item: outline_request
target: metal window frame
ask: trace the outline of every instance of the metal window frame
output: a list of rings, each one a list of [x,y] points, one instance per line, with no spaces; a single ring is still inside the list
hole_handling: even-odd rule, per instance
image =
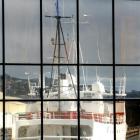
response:
[[[43,94],[41,94],[41,98],[39,99],[35,99],[31,100],[31,98],[30,101],[40,101],[41,103],[41,112],[43,112],[43,102],[46,101],[75,101],[77,102],[77,106],[78,118],[77,123],[78,131],[77,129],[78,135],[78,140],[80,140],[80,101],[112,101],[113,103],[113,111],[115,115],[116,105],[116,101],[135,101],[140,100],[140,99],[116,99],[115,94],[115,68],[118,66],[140,66],[140,64],[116,64],[115,61],[115,0],[110,1],[112,2],[112,64],[81,64],[79,60],[80,60],[79,53],[79,9],[80,9],[79,6],[80,0],[76,0],[75,5],[76,3],[76,23],[77,41],[76,39],[77,45],[77,63],[75,64],[53,64],[54,65],[59,66],[57,65],[68,66],[66,65],[72,66],[76,66],[77,68],[77,85],[78,98],[76,99],[58,99],[52,99],[46,100],[48,99],[43,99]],[[113,98],[111,99],[80,99],[80,95],[79,91],[80,87],[79,88],[80,78],[80,66],[111,66],[113,69]],[[2,63],[0,63],[1,67],[2,65],[3,83],[3,99],[0,99],[0,102],[3,102],[3,114],[5,114],[5,104],[6,102],[15,101],[23,101],[28,102],[29,100],[19,100],[13,99],[11,100],[5,99],[5,67],[8,66],[12,66],[16,65],[20,66],[25,65],[31,66],[35,65],[40,67],[41,81],[41,93],[43,93],[43,67],[46,66],[51,66],[52,64],[48,63],[43,63],[43,20],[42,16],[43,16],[42,6],[43,0],[39,0],[40,2],[40,63],[6,63],[5,60],[5,8],[4,1],[6,0],[1,0],[2,6],[1,13],[2,11]],[[41,140],[43,140],[43,113],[41,113]],[[5,139],[5,115],[3,115],[3,139]],[[116,117],[114,114],[114,140],[116,140],[116,124],[115,119],[116,121]]]

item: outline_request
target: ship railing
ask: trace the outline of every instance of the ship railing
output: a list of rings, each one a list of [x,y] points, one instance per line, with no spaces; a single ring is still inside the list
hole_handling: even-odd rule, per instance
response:
[[[58,140],[71,139],[77,139],[78,140],[78,136],[43,136],[43,139],[46,140],[49,138],[50,139],[55,140],[53,139]],[[23,137],[17,138],[14,140],[41,140],[41,137],[39,136],[35,136],[33,137]],[[81,140],[91,140],[94,138],[92,137],[81,136],[80,139]]]
[[[95,122],[109,123],[113,123],[114,117],[113,119],[114,115],[112,113],[110,114],[103,114],[95,113],[97,114],[91,113],[81,113],[80,116],[81,119],[91,119],[97,121]],[[116,124],[120,124],[124,122],[124,113],[123,112],[119,112],[115,114],[116,116]]]
[[[80,115],[80,119],[90,120],[94,120],[95,122],[108,123],[113,123],[114,118],[113,120],[114,115],[112,113],[108,114],[95,113],[87,112],[81,112]],[[43,119],[78,119],[77,115],[79,114],[75,111],[69,111],[67,112],[43,112]],[[16,114],[16,116],[17,120],[21,120],[25,119],[27,120],[40,119],[41,117],[41,112],[26,112],[28,113],[24,113]],[[119,113],[120,112],[116,113],[116,124],[120,124],[124,122],[125,121],[124,116],[125,114],[121,112]]]
[[[136,126],[132,127],[128,127],[126,137],[128,139],[132,137],[136,136],[140,134],[140,126]]]

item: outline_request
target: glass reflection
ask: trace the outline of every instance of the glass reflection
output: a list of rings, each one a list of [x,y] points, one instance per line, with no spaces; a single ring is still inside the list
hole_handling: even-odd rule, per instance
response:
[[[77,99],[77,68],[73,66],[45,66],[44,69],[43,83],[44,95],[44,99]]]
[[[118,117],[117,117],[116,121],[120,123],[118,123],[116,124],[117,128],[116,126],[116,132],[117,140],[121,140],[119,139],[126,140],[139,140],[139,134],[140,130],[139,128],[140,120],[139,122],[140,114],[140,101],[136,100],[138,101],[121,101],[116,103],[117,110],[116,110],[117,112],[116,113]],[[121,126],[121,127],[119,126],[120,124]]]
[[[123,78],[120,85],[119,85],[116,80],[116,93],[120,95],[124,95],[123,94],[125,95],[122,97],[129,98],[140,98],[140,85],[139,87],[140,77],[139,79],[140,75],[140,67],[138,66],[135,67],[131,66],[128,66],[124,67],[116,67],[116,77],[123,77]],[[118,92],[121,90],[123,92]]]
[[[77,59],[76,53],[77,49],[76,44],[76,0],[59,0],[58,7],[59,9],[57,13],[56,6],[56,1],[48,0],[43,0],[43,37],[44,35],[43,43],[44,47],[43,49],[44,59],[44,63],[76,63]],[[56,15],[58,14],[59,18],[61,15],[60,21],[61,27],[58,28],[57,24],[57,20],[58,22]],[[56,16],[54,17],[49,17],[47,16]],[[60,48],[60,55],[59,53],[59,49],[57,48]],[[60,62],[58,62],[58,60],[60,57]]]
[[[26,137],[30,137],[30,139],[40,139],[40,128],[41,122],[40,115],[41,117],[40,109],[41,103],[39,102],[21,102],[17,101],[15,102],[6,102],[5,106],[6,108],[5,123],[6,127],[10,130],[12,130],[12,138],[10,139],[17,139],[19,138],[26,139]]]
[[[5,74],[6,72],[5,79],[5,85],[6,99],[36,99],[40,98],[40,68],[37,66],[6,66],[6,69]]]
[[[2,66],[0,66],[0,99],[4,98],[3,97],[3,79],[2,70]]]
[[[103,67],[87,66],[83,66],[81,67],[80,68],[80,98],[85,99],[97,99],[112,98],[113,93],[112,88],[112,67]]]
[[[80,104],[80,110],[81,108],[80,117],[80,131],[81,139],[92,139],[103,140],[104,138],[109,140],[113,140],[114,133],[113,128],[114,128],[113,117],[113,102],[107,101],[81,101]]]
[[[2,132],[3,128],[3,102],[0,102],[0,139],[2,140],[3,138],[3,130]]]
[[[82,63],[95,63],[97,64],[104,63],[102,64],[109,63],[107,64],[112,63],[112,18],[112,1],[110,0],[81,0],[79,1],[80,7],[80,16],[79,14],[80,22],[80,44],[80,48],[82,51],[80,52],[81,62]]]
[[[127,136],[126,137],[127,127],[126,116],[127,112],[126,114],[126,108],[125,101],[117,101],[116,104],[116,114],[115,112],[116,116],[116,139],[118,140],[122,139],[120,140],[126,140]]]
[[[36,63],[40,62],[40,5],[39,0],[28,0],[30,1],[22,0],[5,0],[5,46],[6,58],[5,58],[7,63]]]
[[[116,35],[115,41],[116,43],[116,63],[121,63],[126,64],[124,63],[131,64],[136,64],[140,63],[140,56],[139,52],[140,50],[139,46],[140,42],[139,38],[140,34],[140,21],[139,17],[140,13],[139,6],[140,8],[140,4],[139,0],[116,0],[115,3],[115,19],[116,31],[115,29]]]
[[[1,11],[0,14],[0,62],[2,62],[2,13]],[[2,1],[0,0],[0,10],[3,11],[1,10],[2,8]]]
[[[71,101],[62,101],[58,102],[50,101],[49,102],[45,102],[43,103],[44,109],[43,107],[44,113],[43,127],[44,129],[44,136],[43,136],[45,140],[52,139],[63,139],[61,140],[67,139],[71,139],[75,140],[78,139],[78,133],[77,128],[78,130],[77,123],[77,102]]]

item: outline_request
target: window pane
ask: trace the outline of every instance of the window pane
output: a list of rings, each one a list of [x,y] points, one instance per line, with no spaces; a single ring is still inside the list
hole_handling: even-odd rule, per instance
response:
[[[5,93],[6,91],[6,99],[39,99],[40,97],[40,67],[36,66],[6,66],[6,74],[5,79],[6,85]]]
[[[43,103],[44,107],[43,109],[44,111],[44,118],[43,122],[44,134],[44,140],[57,139],[70,139],[77,140],[78,138],[78,133],[77,128],[78,130],[77,123],[77,107],[73,105],[77,105],[77,102],[71,101],[63,101],[57,102],[51,101],[49,102],[45,102]]]
[[[97,99],[112,98],[113,93],[112,88],[113,88],[112,79],[112,67],[100,66],[101,67],[89,66],[84,66],[80,67],[80,97],[86,99]]]
[[[40,12],[39,7],[40,9],[39,0],[5,0],[5,42],[6,58],[6,62],[11,63],[15,63],[19,62],[23,63],[32,63],[39,62],[40,60]]]
[[[124,67],[116,67],[116,77],[119,77],[123,79],[119,82],[121,83],[119,85],[116,81],[116,91],[118,94],[117,98],[118,97],[120,97],[121,96],[127,98],[140,98],[140,85],[139,87],[140,79],[140,68],[139,66],[133,67],[134,66],[129,67],[131,66],[128,66]]]
[[[81,106],[80,119],[80,131],[81,139],[86,137],[90,139],[100,140],[107,139],[113,140],[114,133],[113,130],[114,126],[113,119],[113,102],[105,101],[106,102],[100,101],[81,101],[80,108]]]
[[[122,139],[120,140],[132,140],[128,138],[126,134],[127,130],[127,123],[129,123],[125,121],[127,121],[127,117],[129,118],[130,113],[128,116],[128,112],[127,108],[128,109],[127,105],[125,105],[125,101],[117,101],[116,104],[116,139],[118,140]],[[136,140],[138,139],[133,139]]]
[[[3,128],[3,102],[0,102],[0,123],[1,121],[0,126],[0,139],[3,139],[3,130],[2,132]]]
[[[43,87],[44,89],[44,99],[76,99],[77,97],[77,68],[73,66],[45,66],[44,69]]]
[[[2,13],[1,11],[0,14],[0,62],[2,62]],[[2,11],[2,4],[1,0],[0,1],[0,10]]]
[[[115,14],[116,36],[116,63],[119,63],[136,64],[140,63],[140,52],[139,54],[140,48],[139,46],[140,42],[139,38],[140,34],[140,21],[139,17],[140,13],[139,6],[140,8],[140,2],[137,0],[116,0],[115,6],[116,11],[114,12],[117,14]]]
[[[40,115],[41,117],[40,109],[41,103],[39,102],[20,102],[16,101],[18,102],[6,102],[6,106],[5,104],[6,109],[6,113],[5,120],[6,120],[5,125],[8,127],[6,128],[12,129],[13,134],[12,135],[12,139],[17,139],[19,138],[26,139],[26,137],[30,137],[30,139],[34,138],[38,139],[36,138],[40,139],[40,128],[41,122]]]
[[[55,63],[59,63],[58,60],[59,57],[60,59],[60,63],[71,63],[76,63],[77,59],[76,53],[77,49],[76,44],[76,0],[59,0],[59,15],[63,17],[71,17],[69,18],[62,18],[60,19],[62,28],[62,31],[60,27],[60,32],[56,32],[57,30],[57,19],[48,17],[46,16],[56,16],[56,1],[48,0],[43,0],[43,37],[44,35],[43,44],[44,45],[43,47],[44,63]],[[58,48],[60,48],[60,56],[59,53]],[[59,40],[59,36],[60,38],[60,43]],[[54,58],[54,62],[53,61],[53,56]],[[64,41],[63,39],[64,36]]]
[[[3,79],[2,70],[2,66],[0,66],[0,99],[4,98],[3,97]]]
[[[130,140],[138,140],[139,138],[139,126],[140,120],[139,122],[140,115],[139,111],[140,101],[136,101],[132,100],[134,101],[121,101],[116,103],[117,109],[116,116],[117,114],[116,119],[116,132],[117,140],[123,139]],[[123,107],[127,106],[126,107],[126,108]]]
[[[79,31],[80,39],[80,48],[82,51],[80,52],[81,62],[82,63],[112,63],[112,18],[112,1],[110,0],[80,0],[80,16],[79,14],[80,22],[80,33]]]

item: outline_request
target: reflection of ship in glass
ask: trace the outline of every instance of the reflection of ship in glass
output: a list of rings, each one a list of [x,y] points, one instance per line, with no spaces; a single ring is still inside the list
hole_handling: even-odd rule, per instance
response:
[[[101,101],[86,101],[81,101],[80,108],[80,123],[81,139],[87,139],[94,140],[103,139],[105,136],[109,140],[113,139],[113,109],[113,103],[109,101],[102,101],[105,96],[112,96],[112,92],[106,93],[104,85],[98,80],[96,83],[92,84],[90,89],[82,89],[80,92],[81,99],[101,99]],[[50,140],[53,139],[77,139],[77,121],[78,117],[77,108],[77,102],[73,101],[44,101],[43,115],[44,139]],[[12,139],[40,139],[40,125],[41,121],[40,102],[34,102],[27,103],[23,102],[12,102],[8,104],[9,108],[9,113],[11,109],[13,114],[6,114],[6,122],[8,122],[5,127],[9,130],[9,128],[12,128]],[[122,101],[116,103],[116,129],[117,139],[126,140],[126,129],[127,131],[126,122],[125,103]],[[61,75],[60,80],[60,89],[61,99],[76,99],[74,89],[71,85],[70,75]],[[125,82],[125,78],[122,78],[119,93],[116,93],[117,97],[121,97],[121,98],[125,96],[124,88]],[[58,96],[58,89],[56,88],[49,92],[49,95],[45,98],[52,99],[56,99]],[[76,78],[72,75],[74,82],[76,88]],[[15,108],[18,113],[14,113]],[[33,84],[32,90],[35,86]],[[29,94],[33,96],[35,94]]]
[[[80,101],[80,131],[81,139],[94,140],[103,139],[105,136],[109,140],[113,140],[113,128],[114,124],[113,119],[114,115],[113,110],[113,105],[112,101],[101,101],[106,95],[112,97],[113,93],[106,93],[104,85],[98,80],[98,81],[94,83],[90,89],[82,89],[80,92],[81,99],[99,99],[100,101]],[[43,117],[44,139],[50,140],[53,139],[67,139],[72,140],[77,138],[77,123],[78,118],[77,107],[77,101],[44,101],[43,106]],[[13,137],[20,139],[40,139],[40,127],[41,119],[40,102],[36,102],[34,103],[30,102],[29,104],[23,103],[18,104],[19,113],[15,113],[12,117],[13,117],[13,123],[11,118],[7,116],[7,121],[9,122],[8,127],[11,127],[13,132]],[[117,139],[126,140],[126,131],[127,129],[126,120],[125,103],[122,101],[116,103],[116,131]],[[71,81],[69,75],[63,75],[60,79],[60,89],[61,99],[76,99],[75,93],[70,81]],[[56,88],[51,91],[46,99],[58,99],[58,89]],[[118,98],[119,97],[124,97],[125,95],[124,90],[123,92],[124,87],[120,88],[120,92],[116,94]],[[76,88],[76,86],[76,79],[74,84]],[[23,108],[26,108],[25,113]],[[122,81],[126,79],[123,77]],[[74,76],[72,75],[72,76],[74,80]]]
[[[56,19],[56,34],[55,39],[51,40],[54,47],[54,51],[53,60],[52,64],[56,64],[51,67],[50,78],[48,84],[46,84],[45,75],[43,77],[43,98],[52,100],[50,101],[44,101],[43,106],[44,106],[43,111],[43,136],[45,140],[74,140],[78,139],[78,120],[77,103],[76,99],[78,98],[77,85],[77,78],[74,73],[72,74],[69,64],[69,53],[66,46],[63,30],[61,24],[61,19],[70,18],[73,17],[64,17],[59,15],[59,5],[58,0],[56,2],[56,6],[57,16],[45,16],[47,17]],[[104,101],[101,99],[108,98],[113,98],[112,84],[111,83],[108,92],[98,76],[96,83],[86,86],[86,84],[80,87],[80,98],[84,100],[80,101],[80,130],[81,140],[104,140],[102,139],[112,140],[114,135],[114,122],[113,101]],[[6,120],[11,123],[6,124],[6,128],[12,128],[12,139],[22,139],[26,140],[35,139],[40,139],[41,129],[40,130],[41,118],[41,112],[39,108],[41,103],[37,102],[28,104],[22,103],[18,106],[20,111],[11,116],[6,115]],[[122,101],[116,103],[116,114],[115,112],[116,120],[116,135],[118,140],[126,140],[126,131],[127,129],[126,120],[125,103]],[[122,98],[126,96],[125,91],[125,77],[117,79],[119,82],[119,89],[115,96],[118,98]],[[30,82],[30,79],[28,79],[30,93],[28,94],[31,98],[39,95],[40,88],[41,84],[37,85]],[[65,59],[67,66],[60,66],[63,62],[64,58]],[[65,53],[65,58],[61,55]],[[91,101],[92,98],[95,101]],[[26,109],[26,112],[22,111]],[[87,101],[86,99],[91,99]]]

